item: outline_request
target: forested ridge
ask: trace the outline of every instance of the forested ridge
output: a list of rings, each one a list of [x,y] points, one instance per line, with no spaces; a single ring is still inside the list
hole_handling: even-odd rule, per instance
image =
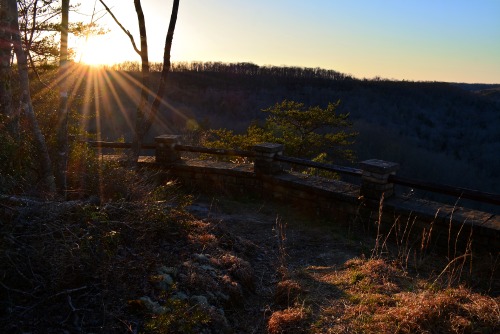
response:
[[[160,113],[161,122],[157,122],[150,134],[149,141],[157,134],[174,132],[183,133],[187,127],[224,128],[242,131],[253,121],[262,121],[265,116],[261,110],[286,99],[312,105],[326,106],[330,102],[341,101],[338,113],[349,113],[355,129],[359,134],[354,148],[357,154],[357,161],[373,158],[385,159],[401,163],[401,174],[425,180],[493,192],[498,192],[500,188],[500,178],[497,172],[500,162],[500,97],[500,85],[429,82],[396,81],[385,79],[359,79],[331,70],[311,68],[263,66],[247,63],[228,64],[195,62],[173,64],[166,96],[167,106]],[[102,139],[114,140],[124,135],[127,140],[132,133],[129,126],[134,109],[133,100],[138,98],[138,94],[117,90],[121,106],[113,99],[103,98],[99,108],[102,116],[113,121],[101,121]],[[132,78],[138,75],[135,63],[128,63],[108,70],[112,81],[119,77]],[[90,129],[95,130],[94,122],[90,120]],[[125,110],[125,114],[118,111]]]

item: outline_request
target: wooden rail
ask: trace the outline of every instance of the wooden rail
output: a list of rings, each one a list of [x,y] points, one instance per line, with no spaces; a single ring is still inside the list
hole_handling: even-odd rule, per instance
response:
[[[237,150],[220,149],[200,147],[195,146],[181,145],[176,145],[174,150],[199,153],[219,155],[232,156],[251,157],[255,157],[255,153],[251,151]]]
[[[318,168],[324,170],[334,172],[355,176],[362,176],[362,170],[349,167],[335,165],[323,163],[316,162],[308,160],[293,157],[281,156],[276,156],[275,159],[276,160],[303,166],[308,167]]]
[[[490,204],[500,205],[500,194],[489,193],[463,188],[433,183],[415,179],[403,177],[395,175],[390,175],[388,181],[395,184],[433,192],[456,197],[457,198],[467,199]],[[273,158],[278,161],[294,164],[306,167],[310,167],[348,175],[362,177],[363,170],[344,166],[321,163],[299,158],[277,155]],[[176,144],[174,150],[179,151],[228,156],[237,156],[253,158],[257,155],[253,151],[219,149]],[[103,148],[128,149],[132,147],[132,143],[123,143],[99,141],[84,141],[92,147]],[[155,149],[157,145],[149,143],[142,144],[142,149]]]
[[[421,190],[425,190],[446,195],[453,196],[457,198],[468,199],[472,200],[491,204],[500,205],[500,195],[491,193],[483,192],[478,191],[469,189],[438,184],[399,176],[395,175],[391,175],[389,178],[389,182],[400,185],[416,188]]]
[[[132,148],[132,143],[111,142],[101,141],[81,141],[88,144],[89,144],[89,146],[96,148],[104,148],[123,149],[128,149]],[[154,144],[149,143],[145,143],[141,145],[142,150],[143,149],[156,149],[156,145]]]

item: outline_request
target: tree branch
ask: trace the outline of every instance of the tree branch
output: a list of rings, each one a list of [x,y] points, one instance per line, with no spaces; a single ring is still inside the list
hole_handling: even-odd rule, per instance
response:
[[[155,99],[152,105],[151,112],[148,119],[145,123],[143,131],[145,133],[149,130],[158,113],[165,94],[166,86],[167,76],[170,71],[171,63],[171,50],[175,28],[178,12],[179,4],[179,0],[174,0],[171,15],[170,21],[166,38],[164,51],[162,72],[161,75],[159,87],[156,94]]]
[[[140,55],[141,55],[141,51],[137,48],[136,44],[132,35],[119,21],[112,12],[110,8],[105,4],[103,0],[99,0],[101,4],[105,7],[106,10],[111,16],[118,25],[124,32],[129,38],[136,53]]]

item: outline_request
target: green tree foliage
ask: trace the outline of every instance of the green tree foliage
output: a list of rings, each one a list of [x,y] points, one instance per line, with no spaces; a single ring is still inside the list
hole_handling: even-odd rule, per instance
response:
[[[331,162],[335,159],[354,160],[354,152],[347,147],[354,143],[354,139],[357,134],[351,130],[352,124],[349,119],[349,113],[339,114],[335,111],[341,102],[330,103],[324,108],[317,106],[306,107],[303,103],[286,100],[262,111],[268,115],[262,127],[253,122],[243,134],[236,134],[231,130],[226,129],[210,130],[204,144],[210,147],[237,149],[249,149],[257,143],[266,142],[280,143],[284,145],[286,155],[310,159],[320,162]]]
[[[19,16],[19,22],[23,47],[27,52],[28,59],[31,67],[52,67],[56,65],[59,59],[59,37],[61,30],[61,2],[58,0],[18,0]],[[108,32],[94,22],[86,23],[80,21],[69,23],[68,30],[69,34],[79,38],[84,38],[90,35],[101,35]],[[70,59],[74,58],[75,54],[74,50],[68,48],[68,54]],[[79,4],[70,5],[69,11],[75,11],[79,8]]]

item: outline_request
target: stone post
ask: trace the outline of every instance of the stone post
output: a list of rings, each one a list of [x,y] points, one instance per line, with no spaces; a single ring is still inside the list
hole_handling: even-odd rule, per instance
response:
[[[163,164],[170,164],[179,161],[181,158],[179,151],[175,150],[175,146],[179,144],[181,136],[177,135],[162,135],[155,138],[156,149],[155,152],[155,157],[156,163]]]
[[[256,174],[274,174],[278,173],[282,171],[282,167],[280,162],[274,160],[274,157],[278,155],[282,155],[283,151],[283,145],[274,143],[261,143],[253,147],[253,150],[256,154],[254,162],[254,170]]]
[[[390,198],[394,193],[394,185],[388,181],[389,175],[394,175],[399,168],[399,164],[397,163],[384,161],[375,159],[367,160],[360,163],[362,171],[362,181],[360,194],[366,198],[379,201],[383,194],[385,198]]]

